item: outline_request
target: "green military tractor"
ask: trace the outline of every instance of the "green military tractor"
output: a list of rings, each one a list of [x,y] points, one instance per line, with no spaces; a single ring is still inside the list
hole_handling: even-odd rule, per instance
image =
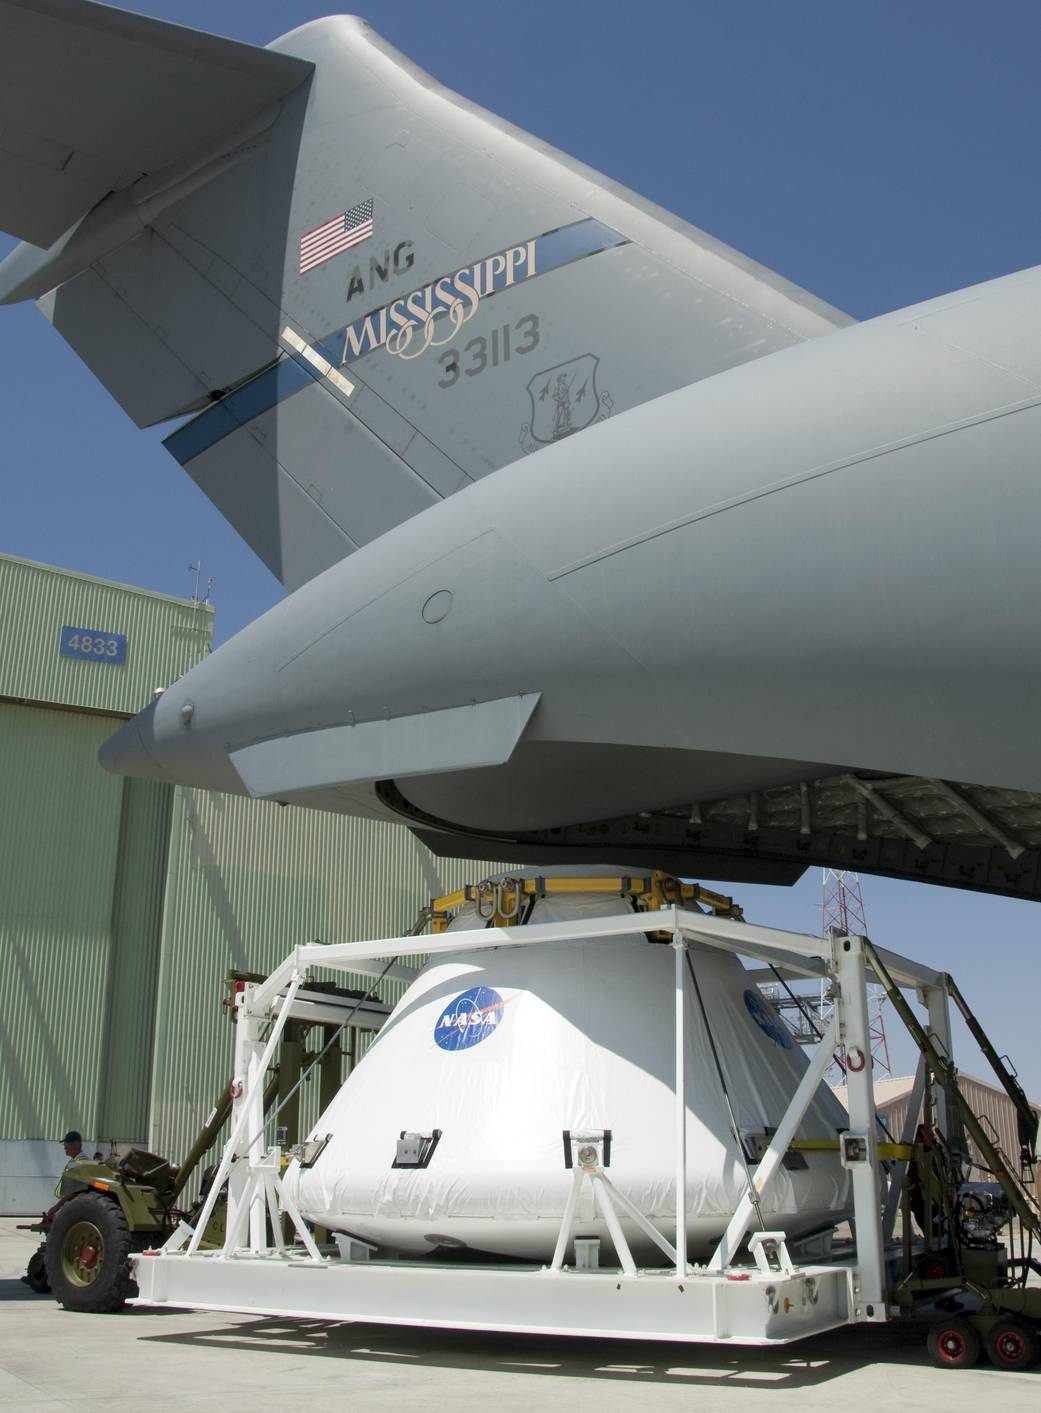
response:
[[[46,1232],[46,1238],[32,1258],[27,1275],[30,1286],[42,1293],[49,1290],[67,1310],[106,1312],[119,1310],[133,1291],[129,1255],[164,1241],[176,1224],[174,1204],[180,1189],[177,1170],[162,1158],[134,1148],[122,1157],[101,1161],[81,1160],[69,1166],[63,1176],[61,1199],[35,1228]],[[208,1238],[215,1239],[219,1233],[207,1231]]]
[[[226,1119],[231,1101],[225,1092],[186,1159],[179,1169],[163,1158],[138,1148],[100,1160],[81,1158],[70,1163],[63,1172],[57,1203],[28,1229],[44,1233],[44,1240],[29,1262],[25,1280],[39,1294],[51,1293],[66,1309],[89,1312],[119,1311],[134,1292],[129,1255],[163,1243],[183,1217],[190,1222],[206,1194],[208,1174],[204,1175],[201,1194],[191,1210],[181,1212],[177,1200]],[[216,1205],[202,1243],[205,1247],[223,1244],[224,1237],[224,1203]]]

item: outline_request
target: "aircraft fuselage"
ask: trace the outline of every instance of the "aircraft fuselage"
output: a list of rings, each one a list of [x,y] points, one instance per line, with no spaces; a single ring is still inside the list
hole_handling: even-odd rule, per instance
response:
[[[915,774],[1028,791],[1041,789],[1036,729],[1039,676],[1034,619],[1041,581],[1035,528],[1041,518],[1041,344],[1041,270],[1031,270],[815,339],[669,394],[542,450],[391,530],[300,589],[186,675],[103,751],[106,766],[194,785],[260,794],[391,819],[402,802],[427,823],[503,836],[664,809],[849,770]],[[290,747],[307,766],[291,790],[272,763]],[[416,770],[415,741],[429,743],[427,768]]]

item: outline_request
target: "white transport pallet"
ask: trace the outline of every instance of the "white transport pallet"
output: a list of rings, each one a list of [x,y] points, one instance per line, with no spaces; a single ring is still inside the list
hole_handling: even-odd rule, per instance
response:
[[[891,1241],[902,1172],[892,1172],[884,1211],[873,1093],[866,964],[862,938],[834,936],[827,939],[773,930],[674,907],[641,914],[328,946],[299,946],[269,978],[239,995],[232,1129],[218,1170],[194,1229],[182,1223],[161,1250],[133,1257],[138,1303],[278,1316],[498,1331],[719,1343],[781,1344],[845,1324],[888,1320],[885,1251]],[[686,1192],[684,1069],[685,951],[690,939],[768,963],[789,975],[829,977],[836,997],[832,1020],[755,1172],[754,1185],[762,1193],[779,1167],[837,1046],[846,1047],[850,1124],[839,1150],[853,1182],[855,1249],[848,1262],[789,1254],[783,1232],[757,1232],[747,1241],[755,1204],[746,1194],[708,1263],[696,1267],[685,1260],[685,1213],[678,1212],[676,1235],[670,1243],[612,1186],[597,1136],[574,1137],[574,1186],[564,1211],[554,1259],[547,1267],[372,1259],[371,1249],[342,1236],[335,1255],[322,1254],[280,1182],[280,1150],[264,1144],[263,1088],[266,1071],[311,967],[378,974],[384,959],[556,942],[595,946],[595,938],[639,932],[669,933],[675,957],[675,1112],[677,1192]],[[619,1268],[566,1266],[579,1190],[589,1184],[614,1240]],[[950,1053],[946,994],[939,974],[890,953],[879,953],[899,985],[916,988],[929,1010],[929,1028]],[[619,1208],[656,1241],[668,1266],[637,1270],[618,1220]],[[229,1186],[224,1249],[200,1250],[203,1233],[224,1180]],[[283,1212],[297,1228],[295,1244],[280,1244]],[[266,1247],[269,1215],[277,1246]]]
[[[634,1279],[621,1271],[562,1271],[528,1267],[435,1265],[431,1263],[288,1259],[271,1252],[225,1259],[218,1253],[138,1258],[139,1304],[183,1306],[273,1316],[508,1332],[652,1340],[755,1344],[782,1344],[848,1323],[853,1301],[851,1269],[816,1265],[779,1275],[742,1272],[739,1279],[695,1274],[680,1282],[674,1272],[640,1271]]]

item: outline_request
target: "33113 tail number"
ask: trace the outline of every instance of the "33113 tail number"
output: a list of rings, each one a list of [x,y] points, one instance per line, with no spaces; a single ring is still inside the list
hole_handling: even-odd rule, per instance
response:
[[[537,349],[540,339],[539,317],[535,314],[527,314],[511,324],[507,323],[492,329],[488,335],[476,335],[459,349],[452,347],[445,350],[437,360],[443,371],[437,386],[443,390],[455,386],[463,375],[470,377],[478,376],[490,368],[498,367],[510,361],[512,357],[527,355]]]

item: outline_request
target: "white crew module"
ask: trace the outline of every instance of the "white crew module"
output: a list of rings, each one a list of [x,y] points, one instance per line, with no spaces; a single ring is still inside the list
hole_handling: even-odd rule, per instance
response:
[[[669,1239],[675,1234],[674,955],[669,946],[635,934],[619,938],[471,951],[432,960],[410,986],[368,1052],[311,1131],[310,1166],[293,1161],[285,1185],[305,1218],[393,1251],[420,1253],[457,1249],[546,1262],[552,1256],[572,1182],[572,1138],[599,1137],[605,1172],[614,1186]],[[691,942],[686,992],[687,1228],[689,1257],[706,1258],[721,1236],[808,1064],[804,1055],[735,955]],[[852,1201],[848,1176],[835,1152],[790,1152],[761,1202],[762,1223],[795,1239],[847,1219]],[[632,909],[629,899],[590,894],[555,894],[536,901],[527,921],[534,923],[617,916]],[[805,1113],[797,1139],[834,1139],[849,1118],[823,1085]],[[613,1250],[606,1224],[584,1190],[573,1233],[601,1239],[605,1261]],[[622,1227],[638,1262],[662,1265],[663,1255],[628,1216],[621,1215]],[[481,926],[472,907],[456,916],[452,929]]]

